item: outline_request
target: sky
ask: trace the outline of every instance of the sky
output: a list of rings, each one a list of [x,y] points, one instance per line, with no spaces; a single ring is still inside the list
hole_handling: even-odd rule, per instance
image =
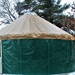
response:
[[[62,4],[66,3],[72,5],[73,2],[75,2],[75,0],[62,0],[61,3]],[[67,9],[64,13],[64,14],[68,14],[68,12],[71,12],[72,14],[71,9],[70,7],[69,9]]]
[[[63,0],[60,2],[65,3],[71,3],[75,1],[75,0]]]

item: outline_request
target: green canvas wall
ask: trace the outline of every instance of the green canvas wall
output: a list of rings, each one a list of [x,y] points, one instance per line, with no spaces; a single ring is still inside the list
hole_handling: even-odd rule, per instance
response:
[[[2,70],[3,74],[17,74],[32,75],[47,75],[61,73],[66,73],[70,72],[75,71],[74,54],[74,50],[73,41],[69,40],[64,40],[48,39],[23,39],[19,40],[6,40],[2,41]]]

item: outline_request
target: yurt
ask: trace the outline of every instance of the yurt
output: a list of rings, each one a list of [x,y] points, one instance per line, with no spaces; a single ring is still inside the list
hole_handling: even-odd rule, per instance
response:
[[[29,75],[49,75],[54,74],[69,73],[75,71],[75,66],[74,51],[74,47],[73,43],[74,37],[68,33],[64,31],[42,18],[37,15],[27,14],[25,14],[18,19],[12,23],[1,30],[0,31],[0,38],[2,41],[2,74],[13,74],[18,75],[16,74]]]

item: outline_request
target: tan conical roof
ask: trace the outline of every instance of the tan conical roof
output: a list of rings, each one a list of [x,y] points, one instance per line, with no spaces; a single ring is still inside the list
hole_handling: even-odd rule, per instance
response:
[[[31,38],[41,38],[56,39],[65,39],[72,40],[75,38],[73,36],[66,32],[57,27],[49,22],[38,16],[36,15],[26,14],[22,16],[11,24],[7,26],[0,31],[0,38],[4,40],[5,39],[16,39]]]

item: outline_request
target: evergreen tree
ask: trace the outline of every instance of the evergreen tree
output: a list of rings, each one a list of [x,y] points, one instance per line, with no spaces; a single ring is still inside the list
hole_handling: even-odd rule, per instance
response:
[[[60,17],[62,14],[62,12],[69,8],[70,5],[68,4],[61,5],[60,2],[61,4],[61,0],[24,0],[23,4],[24,2],[24,6],[22,3],[21,9],[29,9],[37,14],[47,20],[52,23],[55,23],[57,25],[61,23],[61,19],[60,18],[62,17]],[[17,6],[18,6],[18,5],[17,4]],[[18,11],[17,10],[17,12],[18,12]]]
[[[33,10],[31,10],[35,5],[36,4],[35,0],[26,0],[22,2],[17,2],[17,3],[15,7],[16,10],[19,16],[24,14],[25,13],[27,13],[28,8],[31,12]],[[25,12],[23,12],[23,11],[24,11]]]
[[[35,12],[42,17],[49,21],[53,23],[57,23],[60,22],[60,15],[62,15],[62,12],[69,8],[70,5],[65,4],[63,5],[59,4],[61,3],[61,0],[38,0],[38,4],[33,8],[34,13]],[[40,13],[40,11],[41,11],[41,12]]]

